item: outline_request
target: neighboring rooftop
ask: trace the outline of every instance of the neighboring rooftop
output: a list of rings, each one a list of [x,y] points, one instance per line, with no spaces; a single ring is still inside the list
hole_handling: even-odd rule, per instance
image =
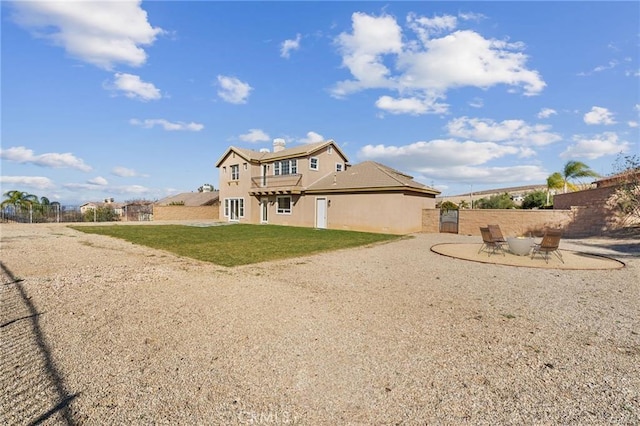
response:
[[[156,202],[155,204],[163,206],[180,204],[186,206],[207,206],[215,204],[219,198],[219,191],[211,191],[209,192],[191,192],[183,193],[167,197]]]

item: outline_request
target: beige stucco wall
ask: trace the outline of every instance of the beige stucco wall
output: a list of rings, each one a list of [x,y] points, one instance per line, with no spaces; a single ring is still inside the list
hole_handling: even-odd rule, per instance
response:
[[[244,198],[244,218],[240,219],[240,222],[250,223],[252,215],[255,211],[256,203],[251,203],[251,198],[248,193],[251,187],[251,177],[254,172],[248,161],[232,151],[219,166],[219,197],[220,201],[219,220],[228,220],[224,216],[224,200],[227,198]],[[231,180],[231,165],[239,165],[239,180]]]
[[[219,219],[219,205],[207,206],[157,206],[153,205],[153,216],[154,220],[215,220]]]
[[[311,223],[305,226],[315,226],[315,200],[319,197],[326,197],[329,202],[327,213],[327,227],[331,229],[354,230],[358,231],[400,234],[406,234],[420,232],[422,228],[422,210],[426,208],[433,208],[435,204],[435,198],[424,197],[405,194],[401,192],[387,193],[317,194],[307,195],[304,206],[305,216],[311,219]]]
[[[264,197],[269,199],[268,208],[268,223],[276,225],[314,227],[316,223],[316,198],[326,198],[329,203],[327,210],[327,229],[335,229],[398,234],[408,234],[422,231],[422,211],[429,208],[433,209],[435,205],[435,199],[431,198],[399,193],[388,193],[324,194],[310,194],[303,196],[293,196],[292,214],[277,214],[276,196]],[[257,203],[254,209],[256,213],[252,219],[252,223],[260,223],[260,209]]]

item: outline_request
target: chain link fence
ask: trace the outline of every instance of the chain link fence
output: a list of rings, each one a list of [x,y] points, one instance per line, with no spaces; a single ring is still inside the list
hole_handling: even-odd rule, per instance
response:
[[[4,223],[58,223],[81,222],[101,222],[124,221],[149,221],[153,220],[153,206],[150,204],[133,204],[118,208],[107,206],[83,209],[79,206],[65,206],[55,204],[51,205],[37,205],[29,207],[13,206],[6,206],[0,210],[0,220]]]

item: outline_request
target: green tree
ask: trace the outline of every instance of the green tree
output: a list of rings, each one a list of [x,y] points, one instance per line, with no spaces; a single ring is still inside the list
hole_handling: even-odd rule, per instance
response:
[[[89,209],[84,213],[83,217],[83,221],[88,222],[94,222],[92,221],[100,222],[104,222],[113,221],[117,220],[117,216],[112,208],[107,206],[103,206],[101,207],[97,207],[94,209]]]
[[[546,204],[548,195],[548,191],[546,192],[542,190],[538,190],[529,193],[525,196],[522,205],[522,209],[526,209],[543,208]]]
[[[458,205],[450,201],[445,201],[440,204],[440,209],[444,211],[453,210],[458,210]]]
[[[17,208],[28,208],[31,206],[38,204],[38,196],[21,191],[14,190],[6,192],[2,195],[7,198],[0,203],[0,207],[13,206]]]
[[[460,200],[460,202],[458,204],[458,208],[461,209],[468,209],[470,207],[469,203],[465,200]]]
[[[494,195],[488,198],[482,198],[478,200],[474,203],[475,208],[484,209],[511,209],[516,208],[515,204],[508,193],[502,193],[504,194]]]
[[[588,177],[599,177],[600,175],[594,171],[589,168],[586,164],[579,161],[568,161],[565,165],[563,169],[562,175],[563,181],[563,192],[566,193],[568,188],[575,190],[576,186],[570,181],[581,178]]]
[[[563,189],[564,185],[564,180],[562,174],[558,172],[554,172],[556,173],[551,174],[547,179],[546,205],[550,205],[550,192],[553,190],[558,190]]]

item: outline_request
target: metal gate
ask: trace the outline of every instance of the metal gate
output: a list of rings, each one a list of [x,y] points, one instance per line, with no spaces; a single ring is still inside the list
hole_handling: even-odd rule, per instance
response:
[[[441,233],[458,233],[458,217],[459,217],[457,209],[451,209],[447,210],[440,210],[440,224],[439,229]]]

